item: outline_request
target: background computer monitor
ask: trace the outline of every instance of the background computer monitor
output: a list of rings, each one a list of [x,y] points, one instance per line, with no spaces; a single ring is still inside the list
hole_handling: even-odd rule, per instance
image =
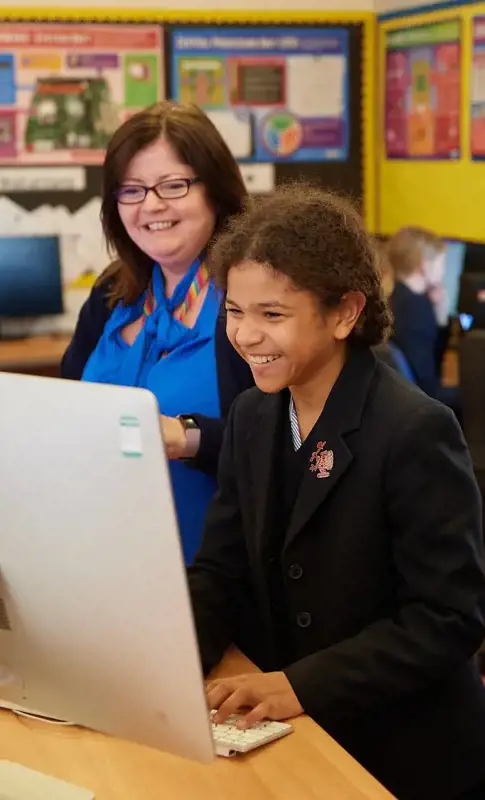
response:
[[[485,329],[485,245],[475,242],[466,242],[465,247],[462,273],[460,277],[457,305],[457,310],[462,330],[467,331],[471,329]]]
[[[63,313],[62,273],[59,238],[55,236],[21,237],[2,237],[0,239],[0,317],[35,317],[47,315],[55,315]]]
[[[458,305],[461,325],[463,330],[469,330],[472,328],[485,328],[485,272],[479,273],[471,273],[463,273],[460,282],[460,289]]]
[[[485,244],[477,242],[466,242],[466,248],[463,273],[474,273],[485,272]]]

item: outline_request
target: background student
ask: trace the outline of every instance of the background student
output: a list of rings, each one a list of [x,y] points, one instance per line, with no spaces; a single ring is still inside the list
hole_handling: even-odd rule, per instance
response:
[[[414,228],[405,228],[389,239],[386,250],[387,258],[394,274],[394,288],[388,300],[393,314],[393,341],[405,355],[417,384],[423,391],[447,404],[459,414],[460,408],[458,389],[442,386],[440,372],[447,328],[447,307],[444,283],[445,249],[442,241],[429,232]]]

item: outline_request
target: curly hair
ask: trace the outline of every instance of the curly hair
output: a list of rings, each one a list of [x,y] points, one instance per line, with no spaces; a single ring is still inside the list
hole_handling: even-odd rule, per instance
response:
[[[338,195],[305,183],[291,183],[276,189],[272,194],[248,201],[244,211],[231,219],[211,249],[209,263],[215,280],[219,287],[226,291],[229,270],[246,260],[260,263],[288,277],[296,287],[310,292],[318,298],[323,309],[336,307],[347,292],[361,292],[365,297],[365,307],[355,327],[349,337],[349,341],[374,346],[386,340],[390,333],[392,318],[382,290],[378,251],[371,237],[366,233],[362,219],[350,201]]]

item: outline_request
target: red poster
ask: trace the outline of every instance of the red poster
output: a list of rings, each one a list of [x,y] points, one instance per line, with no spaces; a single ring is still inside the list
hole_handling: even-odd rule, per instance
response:
[[[387,34],[385,105],[385,137],[387,158],[451,159],[460,157],[461,69],[460,21],[454,20],[445,22],[392,31]]]
[[[474,19],[474,32],[471,89],[471,154],[474,159],[485,159],[485,16]]]
[[[387,52],[386,87],[386,145],[388,155],[392,157],[407,156],[407,121],[406,98],[407,92],[410,85],[409,62],[408,55],[405,51]]]

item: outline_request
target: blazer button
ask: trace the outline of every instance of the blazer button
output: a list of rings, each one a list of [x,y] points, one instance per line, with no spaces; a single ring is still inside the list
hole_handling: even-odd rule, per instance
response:
[[[306,628],[310,626],[311,622],[311,614],[308,612],[301,612],[297,614],[297,625],[302,628]]]
[[[290,578],[294,580],[298,580],[302,576],[303,572],[302,566],[298,564],[294,564],[289,567],[288,574]]]

